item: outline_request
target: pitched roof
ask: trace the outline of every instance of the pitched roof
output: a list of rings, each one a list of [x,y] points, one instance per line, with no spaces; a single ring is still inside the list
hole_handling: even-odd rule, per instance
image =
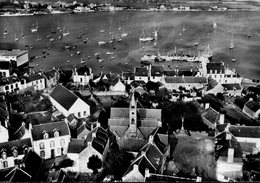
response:
[[[168,76],[166,77],[165,78],[165,82],[168,83],[201,83],[206,84],[207,82],[207,78],[205,77],[201,77],[185,76]]]
[[[236,137],[255,138],[260,138],[260,127],[258,126],[237,126],[231,125],[229,128],[229,132],[233,134]]]
[[[202,114],[202,116],[201,114],[204,123],[208,124],[208,122],[214,125],[218,123],[220,116],[219,112],[218,112],[212,108],[210,107],[206,109]]]
[[[45,131],[49,134],[49,138],[53,138],[54,136],[54,132],[56,129],[59,133],[59,137],[60,136],[70,135],[69,127],[68,126],[64,121],[59,121],[61,122],[54,122],[42,124],[36,125],[33,126],[32,131],[32,138],[34,141],[43,139],[43,132]]]
[[[249,100],[249,101],[245,103],[245,106],[254,112],[258,111],[260,109],[260,105],[256,102],[252,100]]]
[[[212,70],[212,74],[216,73],[214,72],[217,71],[218,75],[220,73],[224,74],[224,72],[225,68],[224,63],[220,62],[216,63],[212,62],[210,63],[208,63],[206,67],[207,67],[207,73],[210,73],[210,70]]]
[[[86,75],[84,74],[90,75],[91,73],[90,72],[90,68],[85,65],[84,66],[80,66],[76,68],[78,73],[78,75]]]
[[[75,114],[70,114],[67,118],[68,121],[71,122],[74,120],[78,120],[77,119],[74,115]]]
[[[12,84],[20,81],[18,77],[14,75],[11,75],[13,76],[2,78],[0,80],[0,85]]]
[[[18,152],[18,155],[24,155],[24,152],[25,148],[29,148],[32,147],[31,139],[29,138],[26,139],[16,140],[0,143],[0,151],[3,150],[5,150],[7,154],[7,157],[13,156],[13,151],[15,147]]]
[[[62,85],[58,84],[53,90],[50,95],[50,97],[51,97],[62,106],[67,110],[69,110],[76,101],[78,98],[75,94],[70,91]]]
[[[178,76],[183,76],[181,75],[188,76],[195,76],[197,73],[197,71],[191,70],[193,71],[189,70],[179,70],[178,72]]]
[[[31,180],[32,176],[28,174],[28,173],[21,169],[16,167],[17,168],[15,168],[6,175],[5,178],[10,182],[26,182]]]
[[[58,71],[57,71],[54,69],[51,70],[43,73],[47,79],[48,79],[52,78],[56,76],[57,73],[58,75]]]
[[[9,70],[10,68],[10,64],[11,66],[10,62],[6,61],[0,61],[0,70]]]
[[[22,123],[22,124],[16,131],[13,136],[14,136],[14,139],[21,139],[25,134],[27,129],[26,128],[24,123]]]
[[[164,70],[163,66],[151,66],[151,76],[162,76],[164,72]]]
[[[145,67],[136,67],[135,70],[135,76],[147,76],[148,78],[148,69]]]
[[[130,72],[123,72],[122,75],[123,79],[127,80],[129,77],[130,80],[134,80],[134,73]]]
[[[234,89],[239,90],[241,90],[242,89],[240,84],[238,83],[235,83],[231,84],[223,84],[221,85],[229,91],[232,90],[233,92]]]
[[[84,123],[80,126],[77,128],[77,136],[78,136],[83,132],[86,130],[89,132],[92,130],[91,127],[91,125],[93,125],[93,129],[98,125],[95,123],[91,123],[85,122],[87,123]]]
[[[80,153],[82,150],[82,148],[85,142],[85,139],[71,139],[71,140],[68,147],[68,153]]]
[[[7,50],[0,50],[0,55],[3,56],[18,56],[28,53],[28,51],[24,50],[9,50],[11,51]]]
[[[164,70],[164,75],[167,76],[175,76],[176,74],[174,70]]]
[[[32,74],[34,75],[29,75],[27,79],[28,83],[29,82],[40,80],[45,78],[40,74]]]

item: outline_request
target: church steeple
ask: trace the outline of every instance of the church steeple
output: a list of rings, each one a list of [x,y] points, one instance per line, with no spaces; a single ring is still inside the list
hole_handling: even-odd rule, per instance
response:
[[[129,108],[129,128],[131,132],[131,133],[135,133],[136,135],[137,127],[137,103],[134,96],[134,92],[131,97],[131,100]]]

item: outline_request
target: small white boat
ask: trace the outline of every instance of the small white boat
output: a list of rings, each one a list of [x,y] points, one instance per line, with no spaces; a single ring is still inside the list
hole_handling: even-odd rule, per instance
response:
[[[213,24],[213,28],[216,29],[217,27],[217,23],[215,21]]]
[[[53,42],[55,39],[54,38],[50,38],[49,41]]]
[[[8,29],[6,27],[3,33],[3,35],[7,35],[8,33]]]
[[[122,42],[122,39],[120,38],[119,37],[118,42]]]
[[[76,52],[78,56],[80,54],[82,53],[79,51]]]
[[[65,45],[65,49],[68,49],[72,46],[67,45]]]
[[[103,29],[99,31],[101,32],[99,33],[104,33],[106,31]]]
[[[98,59],[99,63],[102,63],[104,60],[105,59]]]
[[[70,63],[70,60],[67,60],[67,63]]]
[[[95,56],[99,56],[100,54],[100,52],[98,52],[93,55]],[[89,57],[90,57],[90,56],[89,55]]]
[[[233,34],[232,37],[229,48],[231,49],[235,48],[235,45],[233,39]]]
[[[32,28],[31,31],[33,33],[38,31],[38,29],[36,28]]]
[[[18,41],[19,39],[16,35],[15,33],[15,41]]]
[[[154,40],[155,39],[151,37],[147,37],[146,38],[145,33],[143,30],[141,37],[140,35],[139,40],[141,42],[149,42]]]
[[[106,55],[113,55],[115,53],[111,52],[106,52]]]
[[[89,38],[85,38],[83,41],[83,43],[87,43],[88,39]]]
[[[99,46],[104,45],[107,43],[104,41],[99,41],[98,44]]]
[[[110,57],[112,58],[108,58],[111,60],[115,59],[115,57]]]
[[[49,38],[52,36],[50,35],[45,36],[48,38]]]
[[[230,60],[233,62],[236,62],[236,59],[234,58]]]
[[[65,28],[64,27],[62,35],[65,37],[65,36],[69,36],[70,34],[70,32],[69,31],[65,32]]]
[[[85,62],[85,58],[82,58],[81,56],[81,64],[84,64]]]

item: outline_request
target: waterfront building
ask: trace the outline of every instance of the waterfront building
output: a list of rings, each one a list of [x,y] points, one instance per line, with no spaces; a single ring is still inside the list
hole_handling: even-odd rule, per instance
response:
[[[137,108],[138,103],[135,99],[134,94],[132,94],[130,103],[128,108],[111,108],[110,117],[108,121],[109,130],[115,135],[120,148],[135,152],[139,151],[142,146],[144,145],[146,140],[153,131],[157,128],[162,126],[161,119],[161,109],[153,109]]]
[[[89,116],[90,116],[90,106],[85,102],[73,93],[63,86],[59,84],[52,90],[52,91],[50,95],[50,100],[53,105],[57,110],[61,111],[64,116],[67,117],[71,114],[74,114],[75,117],[80,118],[85,118]]]
[[[73,167],[69,167],[68,170],[79,172],[92,173],[93,171],[87,167],[90,158],[93,156],[96,156],[103,162],[107,154],[109,146],[109,138],[108,133],[105,129],[100,126],[100,123],[97,123],[95,128],[92,130],[86,135],[85,140],[81,139],[72,139],[69,145],[68,154],[67,153],[68,158],[72,159],[75,163]],[[99,172],[101,169],[100,167]]]
[[[260,105],[251,98],[250,99],[250,100],[244,104],[243,110],[242,110],[244,114],[245,114],[251,118],[255,119],[259,119],[260,117]]]
[[[32,134],[33,148],[36,153],[41,157],[45,159],[48,159],[53,158],[67,154],[68,149],[68,145],[70,141],[70,137],[71,137],[68,125],[66,122],[62,121],[60,122],[52,122],[43,124],[35,125],[33,126],[31,130]]]
[[[88,85],[90,79],[93,79],[93,74],[92,69],[87,67],[88,66],[81,66],[79,67],[75,67],[73,68],[72,79],[75,84],[80,85]]]
[[[32,88],[36,91],[44,90],[46,88],[45,77],[40,73],[38,74],[34,74],[30,75],[27,77],[26,78],[26,86],[25,90],[27,88]]]
[[[24,65],[29,63],[29,60],[28,51],[24,50],[10,50],[12,51],[6,50],[0,50],[0,59],[1,61],[14,62],[16,67],[24,66]]]
[[[137,81],[144,81],[146,84],[149,80],[149,71],[148,67],[136,67],[134,71],[134,80]]]
[[[149,66],[151,67],[150,70],[150,81],[155,82],[159,82],[161,79],[164,73],[164,69],[163,66]]]
[[[59,78],[60,76],[59,71],[55,68],[52,69],[52,70],[45,72],[42,73],[42,74],[45,78],[45,84],[47,88],[51,88],[57,85],[58,83]]]
[[[17,92],[22,89],[22,85],[20,80],[16,75],[12,75],[12,76],[1,78],[0,79],[0,92],[9,93]]]
[[[32,147],[31,139],[30,138],[26,138],[28,139],[17,140],[5,142],[0,143],[0,155],[1,153],[0,162],[0,170],[12,167],[19,165],[22,160],[22,159]]]

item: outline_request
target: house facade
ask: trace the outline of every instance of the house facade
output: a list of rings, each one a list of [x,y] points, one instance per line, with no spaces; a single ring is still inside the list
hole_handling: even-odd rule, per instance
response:
[[[68,149],[68,145],[70,141],[70,133],[69,129],[68,124],[63,121],[59,122],[55,122],[36,125],[33,126],[31,131],[32,133],[32,138],[34,151],[38,154],[41,158],[48,159],[60,156],[67,154]]]
[[[149,80],[149,72],[148,67],[136,67],[134,71],[134,80],[137,81],[144,81],[146,84]]]
[[[76,67],[73,68],[72,79],[75,84],[84,85],[88,85],[90,79],[93,79],[93,74],[92,69],[87,67],[88,66],[82,66],[78,68]]]
[[[85,102],[73,93],[63,86],[59,84],[52,90],[52,91],[50,95],[50,100],[53,105],[57,110],[61,111],[64,116],[67,117],[71,114],[72,114],[77,118],[85,118],[89,116],[90,116],[90,106]]]
[[[22,89],[22,85],[20,79],[15,75],[11,75],[13,76],[5,77],[0,79],[0,91],[6,93],[10,93],[17,92]]]
[[[42,74],[45,78],[45,84],[47,88],[52,88],[58,84],[59,79],[60,75],[58,70],[55,68],[52,69],[52,70],[45,72],[42,73]]]
[[[26,78],[27,82],[26,84],[26,88],[30,88],[31,87],[36,91],[44,90],[46,88],[45,77],[41,76],[43,75],[39,73],[40,74],[36,74],[30,75]]]
[[[31,139],[27,138],[28,139],[17,140],[6,142],[4,142],[0,143],[0,155],[1,153],[0,162],[0,170],[8,168],[13,167],[20,164],[22,160],[22,159],[32,147]]]

